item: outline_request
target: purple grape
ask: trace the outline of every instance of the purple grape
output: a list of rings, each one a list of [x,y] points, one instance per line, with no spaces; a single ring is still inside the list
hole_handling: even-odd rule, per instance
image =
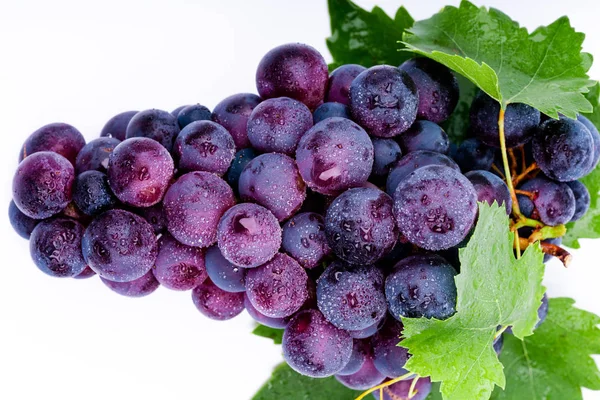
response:
[[[49,220],[41,221],[32,232],[30,238],[30,250],[31,256],[36,266],[43,272],[54,277],[72,277],[82,272],[87,267],[83,257],[81,240],[85,229],[83,225],[73,219],[65,218],[55,218]]]
[[[361,73],[367,69],[361,65],[353,64],[345,64],[335,69],[329,76],[328,88],[325,101],[330,102],[337,102],[346,105],[350,104],[349,94],[350,92],[350,87],[355,78]]]
[[[580,122],[589,130],[591,135],[594,147],[593,159],[591,167],[588,173],[595,169],[598,164],[600,160],[600,133],[596,127],[589,119],[582,115],[578,115],[577,120]]]
[[[32,133],[27,139],[23,145],[19,157],[19,162],[23,161],[26,157],[38,152],[53,152],[59,154],[64,157],[74,166],[77,155],[86,144],[83,136],[77,129],[70,125],[63,123],[53,123],[44,126]]]
[[[158,245],[158,253],[153,270],[154,275],[160,284],[169,289],[181,291],[190,290],[204,282],[208,276],[206,271],[204,254],[200,248],[188,246],[178,242],[170,234],[166,233],[159,238]]]
[[[163,203],[158,203],[153,206],[144,208],[138,208],[134,212],[141,216],[153,227],[155,234],[159,234],[164,232],[166,230],[167,224],[166,218],[163,209]]]
[[[245,268],[253,268],[265,263],[274,257],[280,247],[282,232],[276,217],[267,209],[259,205],[248,203],[242,203],[232,207],[224,213],[218,224],[217,230],[218,246],[223,256],[234,265]]]
[[[422,254],[406,258],[397,263],[392,273],[386,278],[385,291],[390,314],[400,321],[400,317],[446,319],[453,315],[456,311],[455,307],[457,294],[454,278],[457,272],[444,258],[434,254]]]
[[[102,277],[100,277],[101,280],[108,288],[117,293],[124,296],[133,298],[146,296],[154,292],[160,285],[159,283],[151,271],[149,271],[141,277],[129,282],[115,282]]]
[[[336,198],[330,206],[325,217],[325,232],[330,247],[338,257],[352,264],[365,265],[374,263],[391,250],[396,242],[398,234],[392,210],[393,204],[392,198],[379,189],[367,188],[356,188],[348,190]]]
[[[306,187],[300,175],[294,160],[287,155],[275,153],[267,153],[252,159],[246,166],[240,175],[238,187],[242,201],[255,202],[271,211],[279,221],[284,221],[299,210],[306,196]]]
[[[404,367],[410,356],[407,349],[398,345],[402,339],[402,335],[403,327],[402,323],[393,318],[388,318],[386,322],[383,326],[371,339],[371,344],[373,351],[373,358],[374,364],[378,371],[384,375],[390,377],[396,377],[404,375],[407,371]]]
[[[417,169],[399,184],[394,194],[394,205],[393,210],[400,233],[404,235],[408,241],[421,248],[434,251],[448,249],[457,245],[466,238],[474,224],[477,213],[477,194],[472,184],[466,177],[455,170],[445,166],[431,165]]]
[[[237,149],[242,149],[250,146],[250,142],[248,138],[247,131],[248,120],[253,110],[262,100],[258,95],[247,93],[240,93],[228,97],[220,102],[214,109],[212,115],[212,120],[225,127],[232,136]]]
[[[137,111],[128,111],[116,115],[109,120],[105,125],[102,130],[100,136],[103,137],[110,137],[122,141],[126,139],[126,133],[127,127],[132,118],[139,112]]]
[[[430,165],[439,165],[449,167],[454,169],[460,171],[459,167],[453,160],[446,156],[436,152],[422,150],[424,151],[417,151],[407,154],[398,161],[390,170],[386,184],[386,192],[391,196],[393,196],[399,184],[413,172],[422,167]]]
[[[140,137],[144,138],[148,138],[156,141],[162,145],[170,152],[174,142],[180,130],[177,120],[172,114],[165,111],[154,109],[139,112],[132,118],[127,127],[126,134],[127,139]]]
[[[352,83],[350,89],[350,109],[353,119],[372,135],[379,137],[394,137],[406,131],[415,121],[417,114],[419,98],[415,84],[407,73],[389,65],[379,65],[370,68],[358,75]]]
[[[520,211],[525,217],[530,218],[534,212],[535,210],[535,206],[533,202],[529,197],[522,195],[517,195],[518,202]]]
[[[398,143],[392,139],[374,138],[372,141],[374,148],[374,160],[371,177],[378,178],[385,178],[389,173],[391,168],[399,161],[402,156],[402,152]]]
[[[152,268],[156,259],[158,250],[157,242],[152,227],[141,217],[127,211],[115,209],[106,212],[95,218],[85,231],[82,241],[83,256],[88,264],[100,277],[117,282],[128,282],[140,278]]]
[[[204,282],[192,290],[192,299],[197,309],[204,315],[211,319],[221,321],[231,319],[240,314],[244,309],[244,294],[227,292],[220,289],[208,279]]]
[[[475,137],[487,145],[499,148],[500,144],[498,123],[500,108],[500,104],[482,91],[479,91],[471,106],[470,113],[470,127]],[[537,128],[540,123],[540,112],[532,107],[528,105],[520,103],[512,103],[507,106],[504,119],[504,133],[507,147],[511,148],[523,145],[530,141],[535,134]]]
[[[555,182],[545,177],[540,175],[526,182],[520,186],[520,190],[533,193],[533,203],[539,215],[540,220],[547,225],[554,226],[567,223],[574,217],[576,206],[576,202],[572,189],[565,183]]]
[[[206,271],[209,277],[214,284],[221,289],[230,292],[245,292],[245,282],[246,270],[232,264],[223,257],[219,249],[215,244],[206,250],[205,259]]]
[[[261,314],[273,318],[283,318],[291,315],[300,309],[308,298],[307,273],[293,258],[281,253],[277,253],[272,260],[256,268],[249,269],[246,274],[246,292],[251,303]]]
[[[316,124],[328,118],[334,117],[338,117],[350,119],[350,115],[349,110],[347,106],[343,104],[334,102],[326,102],[317,107],[313,113],[313,123]]]
[[[371,347],[369,341],[363,340],[353,339],[353,348],[351,356],[349,361],[343,369],[337,373],[337,376],[344,375],[351,375],[359,371],[365,362],[368,356],[369,358],[372,352]]]
[[[495,152],[493,148],[486,145],[477,139],[475,138],[469,138],[464,141],[457,147],[453,150],[450,151],[451,156],[463,172],[475,170],[489,170],[494,162]]]
[[[352,331],[348,331],[351,337],[355,339],[365,339],[370,337],[377,333],[381,329],[384,324],[386,320],[386,314],[378,321],[372,325],[364,329],[360,330]]]
[[[327,195],[335,195],[349,188],[363,185],[367,180],[371,172],[374,156],[373,145],[369,137],[361,127],[348,119],[340,118],[330,118],[317,124],[303,135],[299,142],[296,154],[296,159],[301,176],[310,188],[317,192]]]
[[[327,89],[328,77],[328,69],[325,60],[317,50],[310,46],[298,43],[291,43],[276,47],[268,52],[260,61],[256,74],[256,83],[259,95],[265,99],[285,96],[300,101],[313,111],[323,100]]]
[[[173,154],[178,166],[179,170],[184,172],[195,171],[205,171],[214,173],[220,176],[224,175],[227,171],[235,155],[235,145],[233,139],[226,129],[214,122],[202,120],[191,123],[182,129],[175,142],[173,149]]]
[[[331,253],[325,234],[325,230],[323,217],[316,213],[307,212],[294,215],[283,227],[282,238],[282,250],[291,256],[305,268],[309,269],[318,266],[323,259]]]
[[[188,105],[183,105],[179,106],[172,111],[171,110],[171,115],[175,117],[177,120],[177,118],[179,114],[184,108],[188,107]]]
[[[76,173],[79,174],[89,170],[96,170],[105,173],[107,169],[109,156],[117,145],[120,143],[120,140],[110,137],[102,137],[93,140],[85,145],[78,154],[76,158],[75,167]]]
[[[75,279],[82,280],[90,278],[96,275],[96,273],[88,266],[86,266],[83,271],[72,277]]]
[[[300,139],[303,134],[313,126],[313,119],[310,110],[302,103],[287,97],[280,97],[266,100],[255,107],[248,120],[247,131],[248,138],[253,147],[260,152],[277,152],[289,155],[293,155]]]
[[[187,106],[180,110],[177,116],[177,121],[180,128],[182,129],[184,128],[193,122],[198,121],[211,121],[212,112],[205,106],[198,104]]]
[[[11,201],[9,205],[8,215],[11,225],[16,233],[25,239],[29,239],[33,230],[37,225],[41,221],[29,217],[20,211],[14,202],[15,201]]]
[[[495,202],[499,205],[504,204],[507,214],[510,215],[512,207],[512,201],[509,190],[505,182],[499,177],[487,171],[472,171],[465,174],[465,175],[470,181],[472,183],[477,195],[477,200],[480,202],[485,202],[491,205]]]
[[[418,107],[418,118],[438,123],[445,121],[452,113],[456,107],[459,97],[459,87],[457,79],[450,69],[443,65],[431,59],[422,57],[416,57],[408,60],[401,65],[399,69],[406,72],[412,79],[417,88],[419,100]]]
[[[174,164],[170,154],[166,149],[154,140],[139,137],[128,139],[117,146],[109,156],[108,171],[108,178],[112,191],[121,202],[136,207],[147,207],[157,204],[162,200],[174,174]]]
[[[319,309],[328,321],[338,328],[351,331],[361,330],[369,327],[378,322],[386,314],[386,302],[383,287],[384,277],[380,270],[371,266],[350,266],[341,262],[334,262],[326,269],[317,281],[317,304]]]
[[[538,131],[533,140],[532,145],[533,155],[536,162],[545,175],[554,180],[564,182],[576,180],[584,176],[592,169],[595,156],[594,144],[591,133],[582,122],[562,117],[558,120],[550,119],[541,124]]]
[[[238,193],[239,179],[244,169],[248,163],[258,155],[253,148],[245,148],[236,152],[233,160],[226,174],[225,178],[227,182],[232,188],[237,195]]]
[[[420,150],[425,150],[432,151],[444,154],[448,153],[450,144],[448,136],[444,130],[440,126],[433,122],[426,120],[418,120],[406,131],[398,137],[398,141],[402,150],[405,154]]]
[[[337,374],[335,377],[338,381],[348,388],[356,390],[367,390],[383,382],[386,377],[375,368],[372,357],[367,355],[362,366],[361,366],[360,370],[353,374],[347,375],[343,375]]]
[[[544,293],[544,295],[542,299],[540,307],[538,309],[538,318],[539,320],[535,327],[537,329],[546,319],[548,314],[549,306],[548,298],[547,293]]]
[[[66,207],[71,200],[74,175],[74,169],[67,159],[55,152],[39,152],[29,156],[19,164],[12,183],[13,199],[20,211],[30,218],[39,219],[47,218],[60,212]]]
[[[73,186],[73,201],[76,205],[85,215],[94,216],[113,208],[118,204],[118,200],[113,193],[110,188],[106,174],[95,170],[90,170],[78,175],[75,179]]]
[[[208,247],[215,243],[217,239],[217,226],[222,215],[235,204],[235,199],[232,191],[225,181],[213,174],[207,172],[195,171],[182,176],[168,189],[163,202],[163,208],[167,223],[168,231],[180,242],[189,246]]]
[[[425,400],[431,391],[431,381],[429,377],[418,379],[414,389],[416,393],[413,397],[409,397],[410,389],[412,385],[413,379],[411,378],[407,380],[400,381],[384,388],[383,391],[383,398],[380,398],[380,392],[375,390],[372,394],[376,400],[399,400],[403,399],[418,400]]]
[[[575,199],[576,206],[575,208],[575,212],[571,220],[571,222],[577,221],[586,214],[590,206],[591,199],[589,191],[585,185],[578,181],[570,181],[572,182],[567,182],[567,184],[573,192]]]
[[[249,315],[257,322],[262,325],[276,329],[283,329],[287,326],[289,322],[289,318],[274,318],[268,317],[262,314],[253,306],[248,297],[247,294],[244,294],[244,306]]]
[[[331,325],[318,310],[306,310],[299,313],[291,320],[284,333],[282,347],[284,358],[290,367],[301,374],[316,378],[331,376],[342,370],[349,361],[352,353],[353,341],[348,333]]]

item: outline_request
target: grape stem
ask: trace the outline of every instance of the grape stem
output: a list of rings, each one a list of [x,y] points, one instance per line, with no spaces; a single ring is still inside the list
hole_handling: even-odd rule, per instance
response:
[[[508,325],[506,326],[502,326],[496,333],[493,340],[495,341],[497,339],[504,333],[509,326]]]
[[[529,242],[532,243],[539,241],[561,237],[566,234],[566,229],[565,225],[559,225],[557,226],[545,226],[533,233],[529,238]]]
[[[558,258],[562,262],[565,267],[569,266],[572,260],[572,255],[566,250],[559,246],[550,243],[544,242],[539,242],[541,248],[544,253],[552,256]],[[520,244],[522,248],[526,248],[532,244],[528,239],[522,238],[520,240]]]
[[[413,380],[410,386],[408,394],[408,400],[410,400],[414,398],[418,392],[418,390],[415,390],[415,388],[419,378],[420,378],[419,375],[416,375],[413,379]]]
[[[356,400],[361,400],[363,399],[371,393],[377,391],[377,390],[381,390],[398,382],[406,379],[414,375],[414,374],[409,372],[409,373],[403,375],[399,377],[392,379],[372,388],[364,392],[355,399]]]
[[[523,172],[516,176],[513,180],[513,185],[516,186],[523,180],[529,176],[532,173],[538,170],[538,167],[536,163],[532,163],[531,165],[523,170]]]

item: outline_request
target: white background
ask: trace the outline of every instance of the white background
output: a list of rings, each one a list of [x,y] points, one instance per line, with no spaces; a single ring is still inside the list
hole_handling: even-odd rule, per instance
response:
[[[254,71],[262,55],[277,44],[300,41],[316,47],[330,61],[324,40],[330,33],[325,0],[118,1],[34,1],[0,0],[0,205],[6,208],[9,202],[11,182],[21,144],[30,132],[49,122],[68,122],[81,130],[89,141],[97,136],[105,121],[118,112],[133,109],[162,108],[170,111],[178,105],[199,102],[211,108],[224,97],[237,92],[255,92]],[[279,346],[250,334],[253,324],[247,313],[230,322],[214,322],[203,317],[195,309],[188,293],[171,292],[162,288],[147,298],[131,299],[118,296],[103,286],[97,278],[85,281],[53,279],[38,271],[29,259],[27,242],[12,232],[5,211],[1,211],[0,222],[0,399],[122,400],[137,399],[249,399],[281,359]],[[600,30],[596,2],[587,0],[503,1],[479,1],[497,7],[531,29],[568,13],[575,28],[588,34],[584,48],[600,57]],[[585,241],[568,272],[557,263],[549,264],[546,281],[551,296],[572,296],[580,307],[600,314],[598,242]],[[446,3],[459,4],[454,0],[404,0],[404,4],[416,19],[428,17]],[[371,8],[376,2],[392,15],[401,1],[357,1],[361,6]],[[591,77],[600,78],[600,63],[593,67]],[[587,392],[586,399],[600,399],[598,393]]]

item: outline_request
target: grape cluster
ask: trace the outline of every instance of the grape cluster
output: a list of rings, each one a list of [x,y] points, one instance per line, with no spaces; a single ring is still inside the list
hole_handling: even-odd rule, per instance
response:
[[[504,205],[524,243],[536,237],[547,254],[565,258],[558,235],[546,235],[547,229],[581,218],[589,208],[590,194],[578,180],[595,169],[600,157],[600,134],[585,117],[548,119],[526,104],[510,104],[505,111],[505,135],[516,194],[509,191],[499,149],[499,105],[484,93],[477,94],[471,107],[469,137],[461,143],[451,143],[443,127],[458,103],[459,89],[456,78],[449,69],[426,58],[411,59],[399,67],[343,65],[329,74],[323,57],[308,45],[290,44],[272,49],[260,62],[256,75],[258,95],[243,92],[226,98],[211,111],[201,104],[187,105],[170,112],[155,109],[123,112],[109,120],[98,138],[87,143],[74,127],[61,123],[49,124],[32,133],[20,151],[8,216],[17,234],[30,239],[31,256],[39,269],[54,277],[88,278],[97,275],[115,293],[132,297],[146,296],[161,286],[171,290],[190,291],[197,310],[213,320],[228,320],[246,310],[258,323],[283,330],[283,354],[294,370],[312,377],[333,376],[348,388],[364,390],[406,373],[407,350],[397,346],[403,332],[402,318],[449,318],[456,312],[458,249],[466,245],[477,219],[477,201]],[[382,391],[383,399],[405,398],[411,386],[424,399],[431,385],[428,378],[391,384]],[[501,335],[494,348],[501,351]],[[547,309],[540,307],[540,319]]]

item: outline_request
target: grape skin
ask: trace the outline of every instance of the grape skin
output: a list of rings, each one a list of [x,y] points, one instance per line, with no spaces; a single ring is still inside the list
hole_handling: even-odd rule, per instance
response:
[[[75,179],[73,187],[73,201],[81,212],[87,215],[92,216],[98,215],[113,208],[118,204],[118,200],[111,191],[106,174],[95,170],[90,170],[78,175]]]
[[[95,170],[106,173],[108,165],[108,159],[114,148],[122,141],[111,137],[103,137],[92,140],[84,146],[77,155],[75,165],[76,174],[80,174],[89,170]]]
[[[349,97],[350,87],[355,78],[362,72],[366,70],[366,68],[360,65],[354,64],[344,64],[332,71],[329,77],[328,88],[325,101],[328,102],[335,102],[347,105],[350,103]]]
[[[176,241],[170,234],[166,233],[159,238],[158,245],[158,252],[154,267],[152,271],[159,283],[168,289],[181,291],[190,290],[204,282],[208,276],[205,266],[205,256],[200,248],[185,245]]]
[[[504,204],[507,214],[510,215],[512,207],[512,201],[508,187],[504,181],[499,177],[487,171],[472,171],[465,174],[465,175],[472,183],[477,194],[477,200],[480,202],[485,202],[491,205],[495,202],[499,205]]]
[[[166,148],[169,153],[172,149],[173,144],[180,130],[177,120],[172,114],[162,110],[153,109],[138,112],[130,121],[127,127],[126,134],[127,139],[140,137],[152,139],[156,141]]]
[[[585,185],[578,181],[566,182],[574,194],[576,206],[574,214],[570,221],[571,222],[577,221],[583,217],[587,212],[590,206],[591,199],[589,191]]]
[[[350,115],[349,110],[347,106],[343,104],[334,102],[327,102],[320,105],[313,113],[313,123],[316,124],[328,118],[335,117],[347,118],[350,119]]]
[[[371,177],[376,179],[381,178],[386,178],[389,173],[391,168],[402,158],[402,152],[399,144],[394,139],[373,138],[372,141],[374,148],[374,160]]]
[[[96,275],[96,273],[88,266],[86,266],[83,271],[73,277],[74,279],[81,280],[87,279],[92,277]]]
[[[449,138],[445,131],[438,125],[436,123],[425,120],[418,120],[406,131],[398,137],[398,142],[404,154],[420,150],[425,150],[432,151],[443,154],[448,154],[450,143]]]
[[[351,375],[359,371],[365,362],[367,358],[372,352],[369,341],[367,340],[361,340],[353,339],[353,348],[351,356],[349,361],[343,369],[336,374],[336,376],[345,375]]]
[[[252,159],[246,166],[240,176],[238,186],[241,199],[248,202],[256,202],[271,211],[280,222],[286,220],[298,211],[306,197],[306,186],[302,180],[294,160],[286,155],[275,153],[267,153]]]
[[[86,145],[83,135],[77,129],[70,125],[63,123],[53,123],[44,126],[32,133],[27,139],[23,145],[19,157],[19,162],[23,161],[26,157],[38,152],[53,152],[59,154],[64,157],[74,166],[78,152]]]
[[[394,137],[407,130],[414,122],[417,116],[419,98],[415,84],[407,73],[389,65],[378,65],[365,70],[355,78],[350,87],[350,109],[353,119],[363,127],[371,135],[379,137]]]
[[[284,331],[282,346],[284,357],[290,367],[301,374],[316,378],[322,378],[333,375],[342,370],[350,359],[354,342],[348,333],[331,325],[318,310],[306,310],[296,314]]]
[[[334,117],[325,120],[317,124],[304,134],[300,140],[296,153],[296,161],[302,178],[310,188],[319,193],[327,195],[335,195],[349,188],[364,185],[371,172],[374,156],[373,144],[365,131],[359,125],[347,119]]]
[[[408,350],[398,345],[401,341],[403,327],[402,323],[393,318],[388,318],[386,322],[380,330],[372,337],[370,342],[373,349],[373,360],[375,366],[381,374],[392,378],[404,375],[408,372],[404,367],[410,356]]]
[[[380,398],[379,390],[372,393],[376,400],[391,400],[408,399],[409,393],[413,381],[413,377],[408,379],[400,381],[389,386],[383,389],[383,398]],[[415,386],[416,395],[411,398],[411,400],[425,400],[431,391],[431,381],[429,377],[425,378],[419,378]]]
[[[307,213],[299,213],[295,215],[283,226],[282,235],[282,250],[298,261],[304,268],[310,269],[316,267],[327,256],[331,253],[325,234],[324,219],[320,214],[309,212]]]
[[[463,172],[466,172],[474,170],[488,170],[493,166],[495,155],[494,149],[486,145],[477,139],[475,138],[469,138],[462,142],[459,146],[450,150],[451,156]]]
[[[187,126],[193,122],[200,121],[210,121],[212,114],[210,110],[206,107],[200,104],[196,104],[187,106],[180,110],[177,116],[177,121],[180,129],[184,129]]]
[[[377,333],[381,329],[385,323],[387,318],[387,313],[381,319],[372,325],[364,329],[360,330],[352,331],[348,331],[351,337],[355,339],[365,339],[370,337]]]
[[[477,213],[477,194],[471,182],[461,174],[452,168],[436,165],[431,165],[418,169],[401,182],[394,193],[394,206],[393,210],[400,233],[404,235],[408,241],[421,248],[434,251],[448,249],[461,243],[467,236],[474,224]]]
[[[224,213],[235,204],[235,200],[232,189],[222,179],[211,173],[199,171],[184,174],[168,189],[163,202],[163,208],[167,224],[167,229],[177,241],[190,246],[209,247],[217,241],[217,227],[219,220]]]
[[[593,159],[591,167],[588,173],[595,169],[598,164],[600,160],[600,134],[595,126],[589,119],[582,115],[577,116],[577,120],[583,124],[590,132],[594,146]]]
[[[244,309],[244,294],[227,292],[220,289],[208,279],[192,290],[192,299],[196,307],[202,314],[211,319],[221,321],[232,319],[241,313]]]
[[[206,250],[205,259],[206,272],[213,283],[222,290],[230,292],[245,292],[245,282],[246,270],[232,264],[223,257],[217,245],[214,245]]]
[[[137,111],[126,111],[118,114],[111,118],[105,125],[101,131],[100,136],[113,138],[119,141],[122,141],[126,139],[126,133],[127,127],[132,118],[139,112]]]
[[[74,177],[74,169],[71,163],[64,157],[54,152],[38,152],[29,156],[19,164],[12,183],[13,199],[20,211],[30,218],[39,219],[44,219],[59,213],[66,208],[72,197],[72,188]]]
[[[236,152],[233,160],[227,172],[225,177],[227,182],[231,187],[237,195],[239,193],[238,189],[240,176],[241,176],[242,172],[248,163],[258,155],[252,148],[245,148]]]
[[[31,233],[40,221],[29,217],[20,211],[12,199],[9,205],[8,215],[11,225],[16,233],[25,239],[29,239],[31,234]]]
[[[538,176],[521,185],[520,189],[528,192],[532,192],[534,197],[532,201],[539,215],[541,221],[547,225],[554,226],[568,223],[574,215],[576,206],[575,198],[573,192],[567,184],[553,181],[543,176]]]
[[[82,272],[86,267],[86,263],[82,254],[82,247],[81,240],[85,229],[81,223],[69,218],[55,218],[40,222],[31,233],[30,242],[30,250],[31,256],[36,266],[43,272],[54,277],[72,277]]]
[[[127,297],[133,297],[133,298],[146,296],[154,292],[160,285],[151,271],[149,271],[141,277],[129,282],[114,282],[100,276],[101,281],[110,289],[114,292]]]
[[[341,375],[337,374],[335,377],[338,381],[348,388],[356,390],[367,390],[383,382],[386,377],[377,370],[374,365],[371,357],[367,355],[364,362],[359,371],[353,374],[347,375]]]
[[[157,235],[162,233],[166,230],[167,224],[166,218],[163,209],[163,203],[158,203],[153,206],[144,208],[139,208],[134,211],[141,216],[153,227],[154,231]]]
[[[249,299],[246,292],[244,295],[244,306],[249,315],[257,322],[262,325],[276,329],[284,329],[288,325],[290,318],[274,318],[268,317],[259,312],[252,304]]]
[[[250,142],[247,135],[247,128],[248,120],[253,110],[262,100],[258,95],[247,93],[240,93],[228,97],[220,102],[214,109],[212,115],[212,120],[226,128],[232,137],[238,150],[246,148],[250,146]]]

